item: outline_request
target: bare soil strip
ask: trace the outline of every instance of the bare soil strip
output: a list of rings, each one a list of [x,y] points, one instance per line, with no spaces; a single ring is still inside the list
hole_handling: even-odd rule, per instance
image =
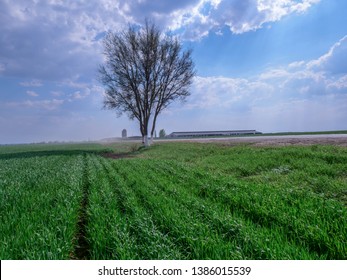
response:
[[[90,184],[88,178],[88,170],[87,166],[88,162],[85,156],[84,160],[83,181],[83,197],[81,203],[80,210],[77,227],[77,231],[76,238],[77,242],[71,257],[73,259],[81,260],[85,260],[89,259],[90,253],[89,247],[89,243],[87,239],[87,211],[89,198],[89,194]]]
[[[102,155],[102,156],[106,158],[119,159],[126,158],[130,158],[134,157],[133,155],[129,154],[120,154],[109,152],[107,153],[100,154]]]
[[[211,143],[234,144],[247,143],[252,144],[256,146],[277,146],[300,145],[328,145],[343,146],[347,146],[347,134],[323,134],[321,135],[295,135],[273,136],[254,136],[236,137],[214,138],[206,138],[184,139],[157,140],[155,142],[168,141],[179,141],[188,142],[207,143]]]

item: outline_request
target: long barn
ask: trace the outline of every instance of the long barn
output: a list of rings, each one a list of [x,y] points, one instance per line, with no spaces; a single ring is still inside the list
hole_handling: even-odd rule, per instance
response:
[[[247,135],[251,135],[260,134],[262,133],[255,130],[227,130],[225,131],[197,131],[177,132],[172,132],[172,133],[168,135],[168,137],[175,138],[180,138],[199,137],[215,137],[226,136]]]

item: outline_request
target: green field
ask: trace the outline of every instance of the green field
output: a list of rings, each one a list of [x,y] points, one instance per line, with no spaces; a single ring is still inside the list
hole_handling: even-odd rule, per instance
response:
[[[229,146],[220,144],[162,143],[146,149],[142,148],[127,158],[114,159],[102,157],[104,152],[126,153],[137,149],[133,144],[118,144],[106,145],[92,144],[0,146],[0,259],[212,259],[347,259],[347,147],[321,146],[255,147],[250,144]]]

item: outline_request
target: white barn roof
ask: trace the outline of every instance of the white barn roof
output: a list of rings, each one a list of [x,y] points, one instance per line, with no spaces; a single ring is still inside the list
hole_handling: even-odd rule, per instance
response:
[[[195,131],[177,132],[173,132],[169,135],[167,136],[172,137],[196,137],[221,136],[229,136],[240,135],[255,134],[259,134],[261,133],[255,130],[226,130],[224,131]]]

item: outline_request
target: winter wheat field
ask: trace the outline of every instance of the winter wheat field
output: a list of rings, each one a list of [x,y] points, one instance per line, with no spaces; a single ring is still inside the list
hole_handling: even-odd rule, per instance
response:
[[[347,137],[320,136],[296,137],[285,136],[276,138],[259,138],[201,139],[194,142],[180,141],[158,141],[149,148],[142,148],[139,143],[129,142],[106,144],[91,143],[73,144],[47,144],[0,146],[0,259],[118,259],[129,260],[162,259],[172,260],[181,259],[269,259],[273,260],[334,259],[347,259]]]

